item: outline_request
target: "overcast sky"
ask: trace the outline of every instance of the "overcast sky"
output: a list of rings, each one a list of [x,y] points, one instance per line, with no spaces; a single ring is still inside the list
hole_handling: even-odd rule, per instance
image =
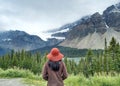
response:
[[[57,28],[67,23],[70,23],[75,21],[79,19],[83,16],[90,15],[96,12],[100,12],[102,15],[103,10],[104,10],[109,6],[113,4],[115,4],[119,2],[119,0],[0,0],[0,31],[5,30],[19,30],[26,31],[27,33],[40,36],[43,40],[44,39],[49,36],[48,35],[41,32],[52,29]]]

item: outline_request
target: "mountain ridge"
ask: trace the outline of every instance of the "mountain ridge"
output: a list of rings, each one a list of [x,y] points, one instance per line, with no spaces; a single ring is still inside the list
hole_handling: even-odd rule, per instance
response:
[[[77,25],[73,28],[72,29],[72,30],[68,32],[66,38],[60,45],[61,46],[74,48],[83,49],[87,48],[88,50],[88,48],[95,49],[104,49],[104,40],[106,37],[108,44],[110,40],[113,36],[120,44],[120,7],[119,9],[120,5],[120,4],[116,4],[118,5],[113,5],[109,7],[104,10],[103,14],[99,14],[98,12],[95,13],[85,20],[81,22],[81,23]]]
[[[18,50],[22,50],[23,49],[28,50],[35,49],[39,47],[44,47],[45,45],[45,41],[44,41],[39,37],[35,35],[31,35],[23,31],[15,30],[16,31],[9,30],[11,31],[5,31],[0,33],[0,37],[1,41],[0,39],[0,45],[1,47],[6,48],[13,49],[17,51]]]

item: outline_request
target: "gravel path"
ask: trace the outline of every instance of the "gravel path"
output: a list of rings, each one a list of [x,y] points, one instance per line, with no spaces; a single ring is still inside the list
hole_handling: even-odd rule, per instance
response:
[[[22,79],[0,79],[0,86],[29,86],[27,85],[23,84],[21,80]]]

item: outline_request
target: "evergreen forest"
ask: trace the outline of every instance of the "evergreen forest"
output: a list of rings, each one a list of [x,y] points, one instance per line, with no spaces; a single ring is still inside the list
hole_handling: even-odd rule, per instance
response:
[[[111,74],[113,75],[117,73],[118,75],[120,72],[120,46],[118,42],[117,44],[117,40],[113,37],[109,43],[108,44],[105,38],[105,46],[103,51],[99,51],[95,53],[94,54],[93,50],[89,49],[86,54],[84,58],[80,58],[82,59],[77,63],[73,60],[69,60],[68,58],[70,57],[64,57],[63,61],[65,62],[67,69],[69,74],[73,74],[76,75],[82,73],[85,77],[94,76],[96,74],[98,75],[103,73],[103,71],[106,75],[110,73]],[[41,75],[42,69],[42,68],[44,64],[47,60],[46,56],[47,54],[48,53],[44,53],[44,55],[39,52],[37,52],[33,54],[29,52],[23,51],[25,50],[15,52],[13,49],[10,54],[6,54],[6,55],[0,57],[0,68],[4,69],[5,70],[10,68],[14,68],[25,69],[29,70],[35,74]]]

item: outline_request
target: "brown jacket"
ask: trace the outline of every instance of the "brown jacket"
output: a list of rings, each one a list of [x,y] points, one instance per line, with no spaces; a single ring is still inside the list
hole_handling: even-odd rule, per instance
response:
[[[63,80],[67,78],[68,75],[64,62],[60,61],[60,67],[59,71],[56,72],[50,69],[49,65],[48,67],[48,62],[46,62],[44,66],[42,71],[42,75],[43,79],[47,80],[48,81],[47,86],[64,86]]]

